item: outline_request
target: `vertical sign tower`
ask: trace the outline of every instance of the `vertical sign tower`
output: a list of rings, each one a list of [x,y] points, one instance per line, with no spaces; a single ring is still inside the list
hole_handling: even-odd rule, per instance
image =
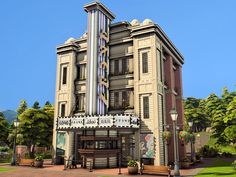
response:
[[[101,3],[96,1],[88,4],[83,7],[88,14],[88,33],[87,60],[88,58],[87,67],[87,74],[86,109],[86,114],[90,115],[94,115],[96,114],[101,115],[107,113],[108,107],[109,93],[108,89],[109,85],[108,75],[109,71],[109,48],[108,44],[109,40],[109,28],[110,22],[116,17]]]

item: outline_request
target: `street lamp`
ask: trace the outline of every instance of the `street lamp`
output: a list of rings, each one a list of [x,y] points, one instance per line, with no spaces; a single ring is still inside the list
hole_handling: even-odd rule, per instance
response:
[[[191,144],[190,145],[191,146],[191,162],[194,162],[194,154],[193,153],[194,153],[194,150],[193,150],[193,141],[194,141],[194,137],[193,137],[193,139],[190,141]],[[193,127],[193,121],[190,120],[188,123],[189,126],[190,128],[190,133],[193,134],[192,127]],[[193,136],[195,136],[193,135]]]
[[[13,148],[13,153],[11,165],[14,166],[16,165],[16,146],[17,132],[17,127],[19,126],[19,122],[18,117],[13,123],[13,124],[15,128],[15,134]]]
[[[173,108],[170,112],[171,117],[173,122],[173,126],[174,138],[174,154],[175,158],[174,167],[174,176],[176,177],[180,176],[179,167],[179,156],[178,152],[179,154],[178,144],[177,129],[177,122],[178,114],[176,110],[174,109]]]

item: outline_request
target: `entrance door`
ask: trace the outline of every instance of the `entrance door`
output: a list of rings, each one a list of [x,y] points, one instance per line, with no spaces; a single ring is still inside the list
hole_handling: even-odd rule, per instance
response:
[[[82,147],[82,142],[80,136],[81,138],[81,134],[75,134],[77,135],[76,137],[76,141],[75,145],[76,147],[75,146],[76,153],[75,151],[77,164],[81,164],[82,166],[82,159],[81,155],[78,151],[78,149],[81,149]]]
[[[134,159],[134,148],[135,146],[134,135],[130,134],[132,135],[128,134],[130,135],[121,135],[121,143],[122,151],[121,155],[122,159],[121,157],[121,162],[122,166],[127,166],[127,164],[130,159]]]

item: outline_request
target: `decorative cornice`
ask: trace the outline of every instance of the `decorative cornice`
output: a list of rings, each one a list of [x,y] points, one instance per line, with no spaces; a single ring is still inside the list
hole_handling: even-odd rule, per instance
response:
[[[182,55],[171,41],[164,32],[161,28],[161,27],[156,24],[152,24],[148,25],[144,25],[134,26],[130,26],[131,34],[132,37],[135,37],[139,35],[151,33],[156,33],[156,34],[167,47],[176,57],[181,63],[182,64],[184,63],[184,59],[183,55]]]
[[[115,15],[103,4],[100,2],[92,2],[90,3],[89,3],[85,5],[84,4],[84,9],[87,13],[88,12],[92,10],[97,9],[101,11],[106,14],[107,17],[111,20],[115,19]]]
[[[78,51],[79,47],[80,46],[75,43],[71,43],[69,44],[64,44],[57,47],[57,54],[64,52],[77,51]]]

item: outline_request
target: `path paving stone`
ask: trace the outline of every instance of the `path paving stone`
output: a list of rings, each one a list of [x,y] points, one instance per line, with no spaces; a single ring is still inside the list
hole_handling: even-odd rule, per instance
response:
[[[6,167],[13,168],[13,170],[12,171],[4,172],[0,172],[0,177],[122,177],[141,176],[139,175],[128,175],[127,168],[122,168],[121,170],[122,174],[118,176],[118,168],[112,169],[95,169],[91,172],[88,171],[90,170],[78,168],[79,169],[71,169],[63,170],[65,166],[61,165],[54,166],[50,165],[47,165],[43,168],[39,168],[39,169],[31,167],[25,166],[15,166],[13,167],[9,165],[4,165],[0,167]],[[210,158],[203,160],[203,163],[196,165],[189,169],[181,170],[180,171],[181,176],[190,177],[195,175],[201,170],[207,166],[211,165],[216,159]],[[153,177],[151,176],[159,177],[156,175],[142,175],[142,177]]]

